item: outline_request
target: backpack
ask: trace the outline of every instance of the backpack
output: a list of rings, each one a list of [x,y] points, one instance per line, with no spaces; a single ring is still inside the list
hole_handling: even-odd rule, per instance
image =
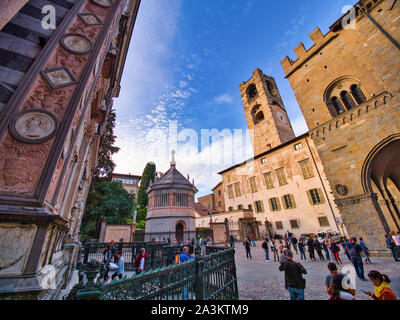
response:
[[[262,245],[263,250],[264,249],[268,249],[268,246],[266,242],[263,242]]]

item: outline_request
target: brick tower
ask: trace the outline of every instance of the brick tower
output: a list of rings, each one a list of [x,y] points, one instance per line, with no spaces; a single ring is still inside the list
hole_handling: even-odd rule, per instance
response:
[[[256,69],[253,73],[252,78],[247,81],[240,84],[240,89],[247,123],[249,130],[254,130],[254,135],[251,134],[254,153],[255,156],[284,143],[294,138],[295,136],[281,97],[274,78],[266,76],[260,69]]]

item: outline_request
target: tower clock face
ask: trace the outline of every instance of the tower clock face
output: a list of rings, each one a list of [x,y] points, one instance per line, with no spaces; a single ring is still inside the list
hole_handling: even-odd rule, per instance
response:
[[[286,118],[282,113],[278,111],[277,114],[277,116],[279,120],[281,123],[286,124],[287,122]]]

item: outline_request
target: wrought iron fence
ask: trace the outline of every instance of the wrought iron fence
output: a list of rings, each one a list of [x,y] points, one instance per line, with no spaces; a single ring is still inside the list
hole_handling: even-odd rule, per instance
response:
[[[196,258],[188,262],[179,264],[173,264],[168,260],[160,259],[167,264],[149,270],[140,274],[105,283],[102,281],[105,270],[104,265],[95,260],[83,263],[80,273],[80,281],[64,299],[90,299],[113,300],[238,300],[238,293],[234,249],[223,247],[207,247],[203,250],[196,246]],[[166,257],[179,251],[179,247],[164,245],[162,257]],[[89,280],[87,284],[83,284],[83,273]],[[200,255],[201,250],[206,255]]]
[[[145,270],[150,270],[171,265],[174,259],[175,255],[180,254],[184,245],[180,245],[174,246],[167,242],[142,242],[128,243],[120,242],[115,244],[115,251],[122,252],[122,257],[124,258],[125,270],[128,271],[134,271],[134,267],[135,259],[141,248],[144,248],[148,254],[148,258],[145,265]],[[104,253],[105,247],[109,244],[103,243],[85,243],[81,249],[81,254],[78,260],[78,264],[85,264],[93,260],[100,262],[103,262],[104,258]],[[186,244],[189,248],[190,253],[193,253],[193,246]]]

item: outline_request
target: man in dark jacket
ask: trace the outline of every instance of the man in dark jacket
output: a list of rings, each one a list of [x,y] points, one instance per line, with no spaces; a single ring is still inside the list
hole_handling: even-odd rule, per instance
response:
[[[290,294],[290,300],[304,300],[305,279],[303,278],[302,274],[307,274],[306,270],[300,263],[293,261],[293,254],[290,250],[287,253],[287,261],[283,262],[279,267],[279,270],[285,272],[285,282],[288,290]]]
[[[362,248],[358,243],[357,245],[357,240],[354,236],[353,238],[352,236],[350,244],[348,245],[348,249],[351,260],[354,266],[356,272],[358,276],[361,280],[366,281],[364,274],[364,270],[362,258],[361,256]]]

